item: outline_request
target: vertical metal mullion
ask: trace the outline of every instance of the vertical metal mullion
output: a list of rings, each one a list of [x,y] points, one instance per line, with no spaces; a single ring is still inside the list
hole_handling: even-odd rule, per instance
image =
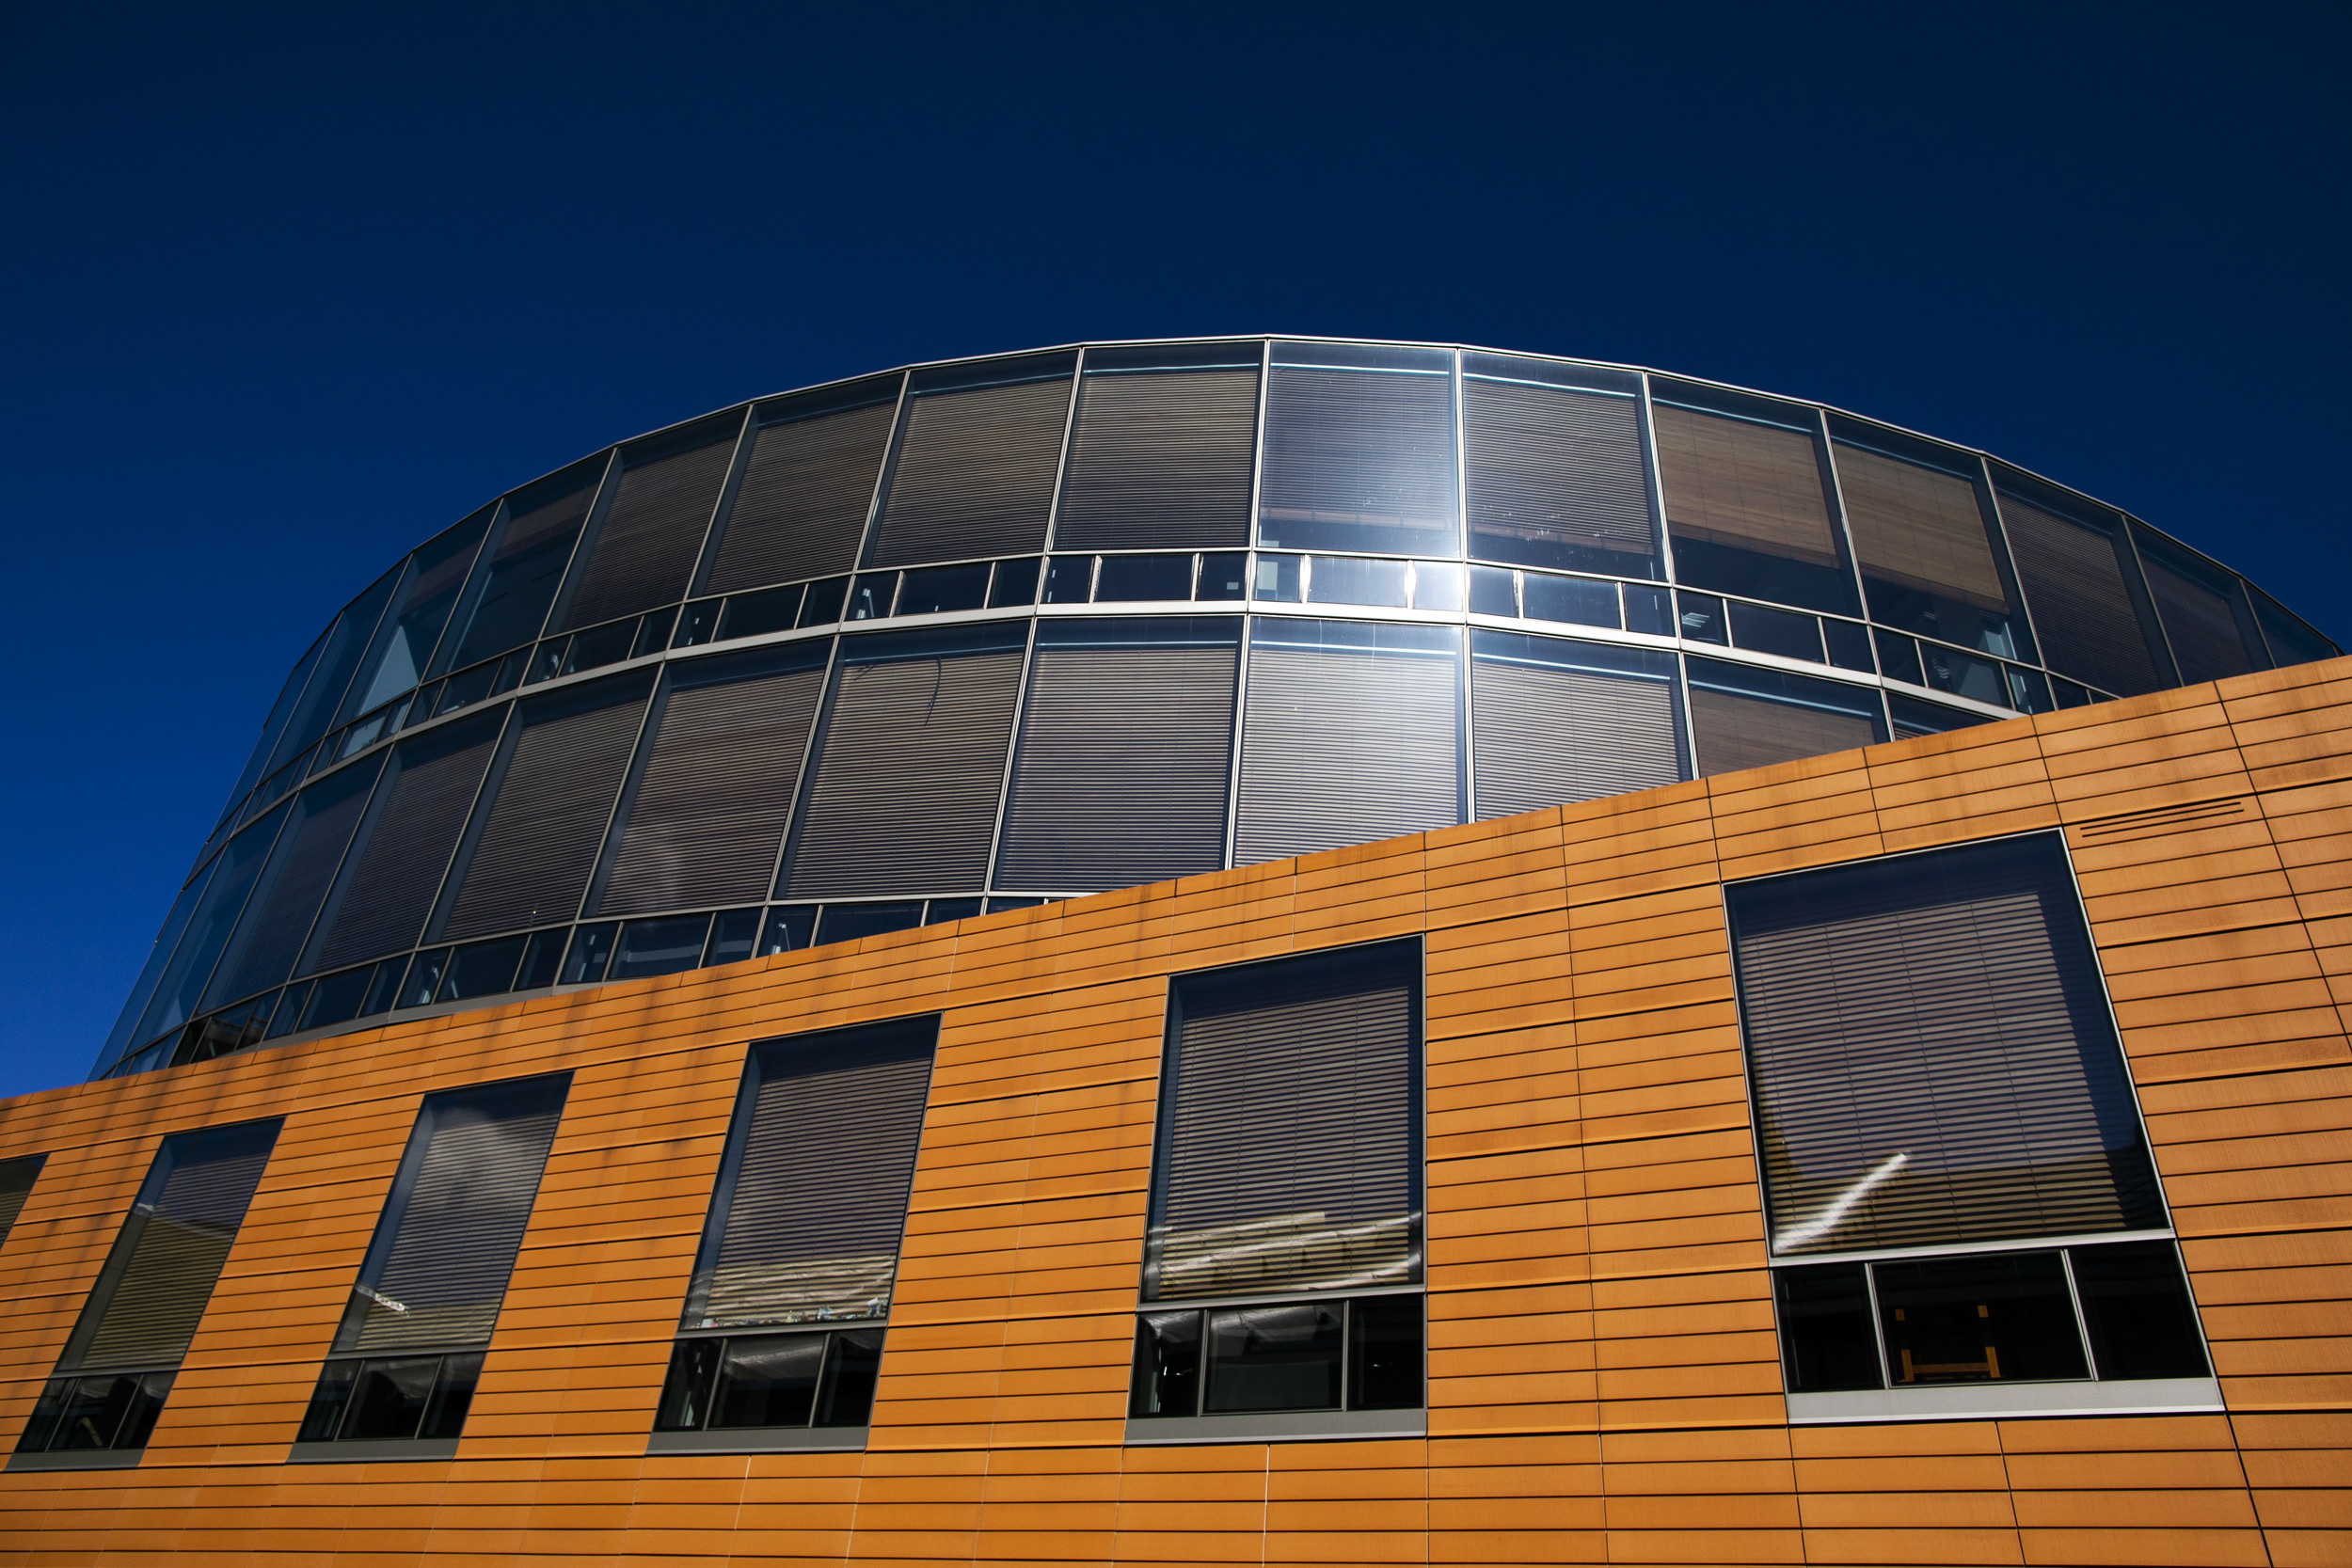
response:
[[[2118,517],[2120,531],[2136,582],[2126,581],[2126,594],[2137,613],[2143,604],[2156,630],[2170,670],[2172,689],[2184,684],[2184,672],[2162,610],[2155,601],[2138,547],[2132,517],[2112,508],[2104,508]]]
[[[2017,594],[2020,615],[2033,642],[2036,667],[2052,676],[2049,650],[2034,619],[2030,599],[2022,570],[2016,566],[2017,555],[2009,534],[1999,494],[1984,453],[1977,452],[1977,471],[1984,487],[1983,494],[1991,501],[1994,527],[2003,558],[2009,565]]]
[[[1835,463],[1834,447],[1823,408],[1814,404],[1811,409],[1815,417],[1815,434],[1820,442],[1820,465],[1830,481],[1826,499],[1835,512],[1831,519],[1835,541],[1842,545],[1847,563],[1849,580],[1862,620],[1868,621],[1869,609],[1867,592],[1861,580],[1859,553],[1853,544],[1842,492],[1842,481]]]
[[[411,953],[437,944],[436,929],[445,921],[448,911],[442,907],[452,891],[450,882],[461,860],[466,860],[486,822],[476,824],[475,816],[482,811],[485,793],[493,789],[494,783],[501,785],[513,746],[519,743],[521,698],[509,700],[489,756],[461,823],[460,832],[450,851],[421,932],[411,944]]]
[[[1230,869],[1234,863],[1246,731],[1248,690],[1256,617],[1246,612],[1243,617],[1237,656],[1231,756],[1229,764],[1229,795],[1225,832],[1223,866]]]
[[[1070,392],[1065,406],[1065,428],[1057,454],[1056,473],[1049,496],[1049,510],[1041,547],[1044,552],[1055,548],[1063,488],[1067,480],[1087,354],[1087,345],[1080,344],[1072,373]]]
[[[658,725],[666,709],[671,692],[665,662],[656,673],[641,716],[640,727],[613,799],[608,808],[607,824],[600,838],[597,853],[568,923],[584,920],[591,901],[600,894],[617,851],[618,837],[624,826],[624,810],[633,805],[635,789],[649,760],[651,746],[658,737]]]
[[[680,604],[696,596],[701,591],[712,564],[723,531],[722,521],[729,515],[759,430],[754,417],[755,404],[746,403],[739,428],[734,454],[706,522],[705,534],[687,582],[680,594]]]
[[[763,902],[773,902],[783,898],[779,885],[785,860],[799,822],[799,807],[807,798],[812,783],[812,770],[818,762],[820,738],[829,726],[836,697],[836,683],[843,670],[842,654],[844,639],[838,632],[833,635],[816,709],[803,744],[802,762],[773,859]]]
[[[322,892],[294,952],[285,982],[291,984],[304,977],[300,974],[302,961],[317,934],[317,928],[359,841],[361,828],[367,824],[376,790],[383,789],[387,773],[396,775],[392,765],[395,759],[392,750],[389,747],[371,784],[368,800],[363,801],[333,871],[324,883]]]
[[[203,1015],[203,1003],[205,992],[226,960],[234,940],[235,930],[261,888],[262,879],[268,869],[269,861],[293,816],[292,804],[294,792],[288,792],[286,816],[270,837],[270,845],[263,849],[254,879],[230,923],[229,935],[195,990],[187,1020],[183,1021],[183,1026]]]
[[[1639,406],[1645,464],[1653,499],[1653,515],[1661,562],[1665,571],[1663,586],[1667,593],[1670,628],[1675,646],[1675,688],[1689,741],[1689,762],[1692,780],[1702,777],[1684,638],[1678,602],[1678,576],[1668,517],[1666,487],[1656,436],[1651,376],[1645,371],[1639,375]]]
[[[1040,618],[1034,612],[1027,619],[1021,680],[1016,691],[1016,700],[1008,735],[1007,752],[1000,778],[1000,788],[988,853],[981,879],[982,894],[993,892],[997,884],[997,861],[1009,805],[1009,786],[1019,752],[1029,686],[1036,674],[1036,642]]]
[[[449,642],[457,620],[457,614],[477,566],[483,562],[498,528],[502,503],[492,503],[491,513],[459,579],[457,594],[453,599],[451,611],[437,633],[434,646],[424,651],[418,662],[417,687],[421,687],[432,679],[435,664],[444,644]]]
[[[1467,435],[1460,350],[1449,351],[1456,473],[1456,568],[1463,592],[1463,609],[1457,613],[1457,649],[1460,667],[1457,675],[1457,823],[1478,820],[1475,753],[1475,730],[1471,679],[1472,642],[1469,631],[1468,601],[1469,594]]]
[[[1271,372],[1271,338],[1261,341],[1260,394],[1254,438],[1248,540],[1244,568],[1241,637],[1237,654],[1223,866],[1230,868],[1234,864],[1248,710],[1248,688],[1256,618],[1250,610],[1255,592],[1259,518],[1263,501]],[[1205,1387],[1205,1319],[1202,1380]],[[1304,591],[1302,557],[1302,603]]]
[[[443,666],[444,654],[452,663],[470,628],[470,621],[479,609],[496,556],[515,517],[510,494],[493,503],[492,515],[433,655],[425,666],[422,678],[429,681],[451,672]]]
[[[1882,1315],[1876,1290],[1875,1264],[1865,1262],[1863,1268],[1866,1299],[1869,1308],[1875,1357],[1881,1369],[1883,1388],[1891,1389],[1894,1386],[1891,1363],[1887,1355]]]
[[[911,371],[901,371],[898,393],[894,407],[893,423],[875,479],[866,516],[850,565],[851,578],[867,564],[866,556],[872,547],[883,501],[911,420]]]
[[[2084,1350],[2086,1366],[2092,1381],[2104,1381],[2098,1363],[2096,1350],[2090,1340],[2077,1284],[2072,1267],[2071,1249],[2060,1246],[2058,1250],[2073,1311],[2079,1342]]]

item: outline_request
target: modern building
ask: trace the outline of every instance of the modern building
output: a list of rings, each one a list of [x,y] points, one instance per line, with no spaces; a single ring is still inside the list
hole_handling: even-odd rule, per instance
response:
[[[293,672],[87,1084],[0,1104],[0,1560],[1196,1561],[2338,1561],[2348,1551],[2346,1252],[2352,666],[2274,598],[2137,519],[1983,454],[1820,406],[1625,368],[1422,344],[1248,340],[1100,345],[922,367],[758,402],[623,444],[513,492],[416,549],[342,611]]]

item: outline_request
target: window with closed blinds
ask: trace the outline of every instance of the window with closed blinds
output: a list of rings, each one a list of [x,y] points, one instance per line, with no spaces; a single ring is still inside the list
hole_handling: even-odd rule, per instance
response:
[[[1259,393],[1259,344],[1244,343],[1194,347],[1090,350],[1080,388],[1064,492],[1056,531],[1057,549],[1247,547]]]
[[[761,1042],[752,1047],[682,1320],[687,1329],[880,1320],[888,1315],[939,1023],[930,1017]]]
[[[905,423],[866,564],[884,567],[1033,552],[1043,546],[1069,411],[1075,356],[1062,355],[915,374],[909,388]]]
[[[334,1353],[453,1348],[485,1345],[491,1336],[567,1093],[569,1072],[432,1095],[425,1098],[332,1346]]]
[[[623,807],[624,821],[611,872],[596,902],[596,913],[611,915],[758,901],[765,899],[825,680],[830,643],[819,640],[732,657],[674,663],[640,775]]]
[[[501,708],[427,732],[394,748],[386,777],[379,783],[358,838],[317,921],[301,973],[309,974],[398,953],[414,944],[430,914],[447,866],[496,745],[506,712]]]
[[[1248,675],[1235,863],[1248,864],[1455,824],[1461,819],[1459,634],[1455,628],[1263,617],[1253,622]]]
[[[601,456],[548,483],[510,499],[507,518],[476,571],[460,629],[454,628],[434,661],[434,673],[460,668],[528,642],[537,638],[596,496],[606,460]]]
[[[780,878],[779,897],[974,892],[982,888],[1024,661],[1023,626],[994,624],[934,632],[898,633],[843,639],[818,744]]]
[[[32,1155],[0,1161],[0,1245],[5,1245],[6,1240],[31,1192],[44,1162],[45,1156]]]
[[[716,594],[848,572],[855,567],[880,470],[895,422],[900,378],[896,375],[764,408],[744,472],[725,520],[704,591]]]
[[[490,803],[474,814],[481,827],[453,876],[455,890],[435,939],[456,941],[575,918],[604,841],[618,791],[636,744],[652,684],[651,674],[640,672],[519,704],[501,772],[485,790]]]
[[[642,458],[626,455],[612,499],[586,549],[586,558],[555,630],[587,626],[675,602],[684,596],[734,455],[737,421],[729,417],[720,429],[702,429],[703,441],[686,450],[649,453]]]
[[[1887,740],[1886,722],[1876,689],[1694,657],[1687,660],[1691,721],[1698,775],[1706,776],[1830,753]]]
[[[1477,815],[1485,819],[1675,783],[1687,776],[1673,654],[1483,629],[1471,632]]]
[[[417,685],[426,668],[493,515],[494,508],[485,510],[437,536],[416,551],[376,631],[375,638],[336,716],[338,724],[372,709]]]
[[[1838,613],[1854,613],[1854,595],[1829,503],[1816,438],[1808,430],[1661,401],[1654,402],[1652,414],[1663,502],[1680,581],[1690,585]]]
[[[2119,696],[2141,695],[2170,685],[2169,662],[2156,640],[2155,628],[2141,619],[2119,521],[2076,520],[2004,483],[1995,494],[2046,664],[2054,671]]]
[[[294,800],[287,822],[199,1006],[199,1011],[282,983],[289,975],[366,807],[382,761],[380,756],[344,769],[310,787]]]
[[[271,1152],[281,1123],[274,1118],[169,1135],[163,1142],[60,1358],[58,1371],[165,1370],[178,1365],[192,1340]]]
[[[2184,683],[2223,678],[2271,667],[2262,634],[2235,578],[2148,530],[2134,530],[2150,591]]]
[[[995,886],[1084,893],[1137,885],[1219,868],[1223,863],[1241,623],[1238,617],[1051,621],[1040,626],[1008,801]]]
[[[1661,577],[1643,458],[1638,379],[1615,390],[1565,384],[1560,368],[1482,354],[1465,357],[1462,394],[1470,555],[1478,559],[1542,568],[1651,578]]]
[[[1454,556],[1458,548],[1458,493],[1451,352],[1315,343],[1277,343],[1266,394],[1265,444],[1259,522],[1261,545],[1329,551]]]
[[[2161,1199],[2060,839],[2043,834],[1817,870],[1725,888],[1773,1247],[1780,1255],[1947,1244],[2149,1227],[2164,1223]]]
[[[2018,657],[2029,649],[2010,594],[1976,483],[1960,474],[1899,458],[1840,440],[1833,446],[1846,514],[1873,619],[1912,632],[2004,656]]]
[[[1421,1136],[1421,946],[1417,938],[1182,976],[1171,982],[1145,1264],[1144,1297],[1161,1301],[1415,1284],[1422,1278]]]

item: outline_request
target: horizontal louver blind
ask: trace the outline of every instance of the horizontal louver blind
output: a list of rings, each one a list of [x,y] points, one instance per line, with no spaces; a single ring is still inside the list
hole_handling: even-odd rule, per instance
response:
[[[1479,817],[1493,817],[1676,783],[1681,776],[1672,682],[1481,656],[1472,671]]]
[[[294,819],[281,833],[257,895],[251,899],[230,948],[208,990],[205,1006],[217,1005],[283,982],[291,972],[369,800],[380,762],[371,761],[346,769],[307,790],[296,800]]]
[[[1472,554],[1519,561],[1527,554],[1513,545],[1563,546],[1577,549],[1602,549],[1647,559],[1652,550],[1636,399],[1466,376],[1463,384],[1464,427]]]
[[[2230,600],[2151,553],[2142,556],[2147,582],[2185,683],[2217,679],[2246,673],[2259,667],[2249,655]]]
[[[712,1259],[697,1275],[686,1321],[695,1327],[731,1326],[887,1316],[922,1123],[936,1025],[930,1021],[914,1025],[887,1025],[807,1043],[779,1042],[755,1049],[757,1087]]]
[[[1799,432],[1661,404],[1652,409],[1665,507],[1671,529],[1680,536],[1833,567],[1839,562],[1813,439]]]
[[[60,1371],[84,1368],[162,1368],[177,1364],[192,1339],[268,1159],[280,1123],[273,1120],[167,1137],[103,1271],[61,1362]]]
[[[421,1115],[401,1171],[334,1349],[366,1352],[482,1344],[490,1338],[563,1107],[568,1078],[558,1077],[431,1097]]]
[[[573,919],[602,845],[614,800],[636,740],[648,693],[647,682],[638,676],[523,705],[514,749],[441,934],[453,941]]]
[[[498,739],[496,720],[453,725],[396,748],[392,775],[378,789],[387,794],[342,884],[307,969],[314,973],[405,950],[416,942],[439,889],[442,877]]]
[[[1056,547],[1092,549],[1245,546],[1248,544],[1248,515],[1259,379],[1252,370],[1218,370],[1091,374],[1084,378]]]
[[[965,892],[982,888],[1024,656],[1015,650],[844,663],[835,675],[832,705],[785,872],[785,886],[791,897]]]
[[[1840,443],[1834,451],[1852,542],[1866,577],[1998,612],[2010,610],[1974,486],[1962,478]]]
[[[894,403],[881,404],[765,427],[759,431],[723,533],[707,587],[715,594],[852,570],[897,409]]]
[[[1691,718],[1698,772],[1704,777],[1871,745],[1878,737],[1869,721],[1860,716],[1693,686],[1691,690]]]
[[[1418,1117],[1419,948],[1409,942],[1177,981],[1180,1024],[1162,1110],[1167,1118],[1148,1243],[1148,1293],[1159,1299],[1409,1284],[1421,1277]]]
[[[1925,1245],[2090,1232],[2160,1224],[2160,1205],[2084,926],[2055,840],[2045,837],[1877,862],[1731,891],[1740,1004],[1758,1103],[1758,1134],[1775,1248],[1782,1253]]]
[[[2069,521],[2003,492],[1999,505],[2037,635],[2050,668],[2109,692],[2128,696],[2153,691],[2162,685],[2116,553],[2116,542],[2105,532]]]
[[[1268,542],[1294,543],[1346,528],[1359,547],[1422,554],[1437,535],[1455,538],[1457,492],[1452,381],[1447,375],[1276,366],[1268,388],[1266,448],[1260,513]]]
[[[1043,544],[1068,411],[1072,382],[1067,377],[916,396],[909,401],[908,423],[877,530],[871,563],[883,566],[1032,552]]]
[[[43,1164],[43,1157],[36,1155],[0,1161],[0,1246],[4,1244],[33,1187]]]
[[[586,563],[558,629],[589,626],[674,603],[683,596],[735,450],[731,438],[624,468],[612,501],[597,530]]]
[[[820,646],[818,658],[778,672],[770,658],[740,678],[681,683],[667,698],[598,910],[602,914],[625,914],[720,904],[755,902],[765,899],[825,677]]]
[[[1235,862],[1248,864],[1452,825],[1460,820],[1458,661],[1455,655],[1338,646],[1310,647],[1260,641],[1250,651]]]

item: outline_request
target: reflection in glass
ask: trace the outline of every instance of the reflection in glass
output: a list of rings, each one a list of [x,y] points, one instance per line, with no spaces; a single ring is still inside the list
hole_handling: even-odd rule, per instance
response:
[[[1414,1294],[1359,1299],[1348,1304],[1348,1407],[1352,1409],[1412,1409],[1423,1405],[1423,1298]]]
[[[1262,601],[1296,603],[1300,597],[1300,557],[1262,555],[1257,558],[1254,598]]]
[[[1193,556],[1187,554],[1103,556],[1094,592],[1095,602],[1186,601],[1192,596]]]
[[[850,588],[848,607],[843,616],[847,621],[863,621],[887,617],[890,613],[898,575],[894,572],[861,575],[853,580]]]
[[[1395,560],[1312,557],[1308,570],[1309,602],[1406,609],[1409,601],[1408,576],[1411,562]]]
[[[753,909],[723,911],[715,917],[702,962],[707,967],[739,961],[752,957],[761,925],[761,911]]]
[[[986,601],[990,573],[988,562],[973,562],[909,571],[904,574],[894,613],[902,616],[971,610],[980,609]]]
[[[1236,553],[1209,553],[1201,558],[1195,596],[1201,601],[1240,600],[1247,597],[1248,554]]]
[[[757,957],[803,949],[812,945],[818,913],[817,906],[778,906],[769,911],[759,939]]]
[[[1308,343],[1277,344],[1267,394],[1259,543],[1294,548],[1446,557],[1458,553],[1456,470],[1451,354],[1442,351]]]
[[[1343,1312],[1338,1303],[1218,1308],[1208,1312],[1206,1411],[1215,1413],[1338,1408],[1342,1402]]]
[[[1910,638],[1881,630],[1873,633],[1881,671],[1887,678],[1923,687],[1926,683],[1919,654],[1919,644]]]
[[[1422,562],[1415,563],[1413,571],[1413,608],[1423,610],[1457,611],[1463,609],[1463,582],[1462,568],[1456,564]]]
[[[1974,457],[1920,444],[1908,457],[1892,449],[1915,446],[1895,433],[1871,430],[1869,448],[1841,438],[1833,447],[1846,514],[1873,619],[1904,630],[1994,655],[2016,657],[2028,652],[2007,566],[1989,521]],[[1865,430],[1840,420],[1840,431]]]
[[[1654,578],[1660,575],[1644,467],[1638,377],[1619,372],[1472,353],[1464,359],[1463,401],[1471,553],[1476,558],[1555,570]]]
[[[283,804],[230,841],[215,861],[135,1037],[144,1042],[183,1024],[193,1012],[265,862],[287,810]]]
[[[2057,1252],[1995,1254],[1875,1264],[1873,1271],[1888,1368],[1894,1386],[1976,1382],[2080,1379],[2089,1373],[2062,1265]]]
[[[1773,1279],[1787,1390],[1801,1393],[1878,1388],[1883,1386],[1871,1316],[1867,1274],[1862,1264],[1833,1264],[1774,1271]]]
[[[2068,1258],[2089,1332],[2097,1375],[2103,1379],[2204,1377],[2210,1373],[2194,1307],[2189,1298],[2175,1243],[2157,1241],[2069,1249]]]
[[[903,903],[825,905],[817,941],[827,943],[914,928],[921,924],[924,904],[919,901]]]
[[[602,980],[611,959],[613,942],[618,927],[614,922],[580,927],[575,930],[562,974],[562,984],[596,983]]]
[[[1194,1417],[1199,1409],[1201,1356],[1201,1313],[1196,1310],[1145,1313],[1138,1318],[1129,1414],[1133,1417]]]
[[[2010,693],[2001,665],[1932,643],[1921,643],[1926,685],[1931,689],[1996,706],[2010,706]]]
[[[503,993],[511,990],[523,951],[531,939],[519,935],[459,947],[454,952],[436,993],[436,1000],[448,1001]]]
[[[1817,663],[1824,662],[1820,621],[1813,616],[1735,601],[1728,605],[1728,620],[1733,644],[1740,648]]]
[[[1505,569],[1474,565],[1470,568],[1469,609],[1471,613],[1514,618],[1518,617],[1517,574]]]
[[[673,974],[699,967],[710,919],[708,913],[647,920],[632,920],[627,924],[607,977],[614,981]]]
[[[1724,645],[1729,642],[1724,601],[1713,596],[1678,591],[1676,596],[1679,635],[1687,639]]]
[[[1730,594],[1851,616],[1858,611],[1851,579],[1827,499],[1819,450],[1808,412],[1726,394],[1710,394],[1751,412],[1742,417],[1661,399],[1652,405],[1658,457],[1678,581]]]
[[[1568,624],[1619,628],[1620,615],[1617,586],[1613,583],[1533,572],[1521,573],[1521,594],[1524,617]]]
[[[813,1415],[826,1340],[825,1335],[789,1335],[729,1339],[719,1371],[709,1423],[712,1428],[746,1428],[808,1425]]]
[[[417,549],[342,707],[344,716],[364,711],[416,685],[422,676],[490,520],[492,512],[486,509]]]

